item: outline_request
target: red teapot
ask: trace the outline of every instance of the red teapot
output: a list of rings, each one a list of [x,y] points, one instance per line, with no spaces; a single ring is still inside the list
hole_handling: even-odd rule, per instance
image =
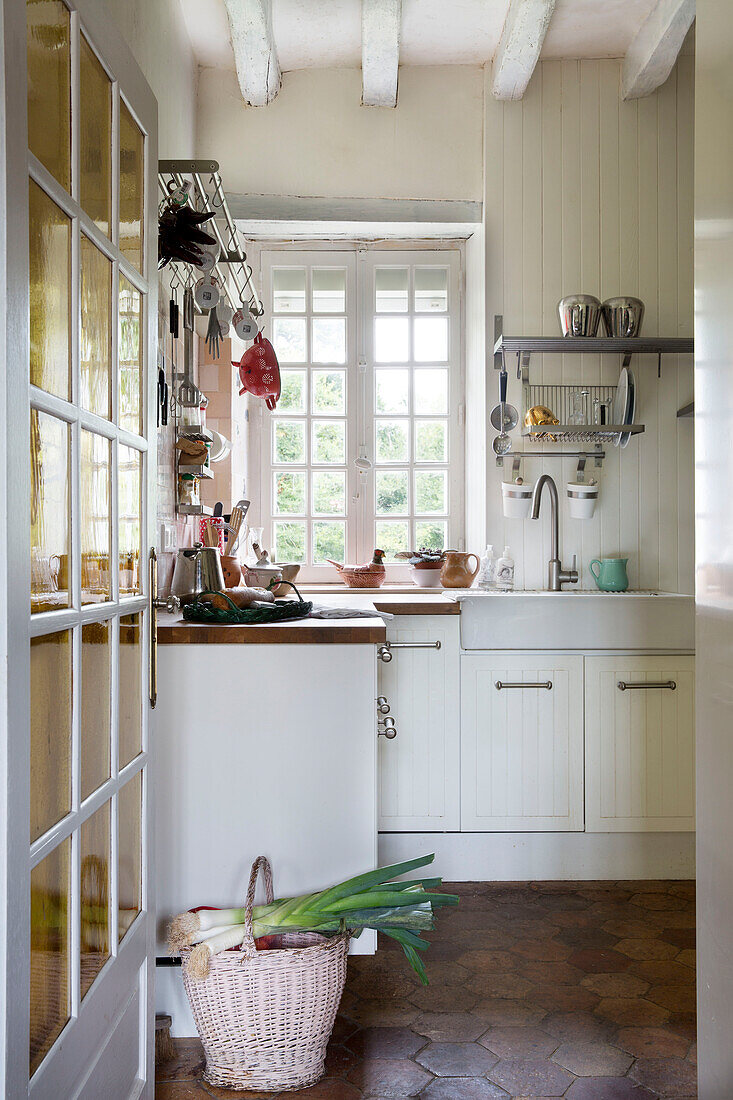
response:
[[[240,396],[248,391],[255,396],[264,398],[268,408],[274,411],[281,392],[281,385],[279,365],[274,349],[270,341],[258,333],[253,343],[244,353],[239,363],[232,361],[232,365],[238,368],[241,383]]]

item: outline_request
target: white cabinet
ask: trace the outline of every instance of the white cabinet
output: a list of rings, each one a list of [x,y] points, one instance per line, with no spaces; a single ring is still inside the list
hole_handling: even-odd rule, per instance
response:
[[[583,831],[583,657],[549,653],[489,653],[462,655],[462,805],[461,824],[463,831]]]
[[[401,643],[392,652],[393,659],[388,663],[378,662],[379,695],[386,695],[397,730],[395,739],[379,738],[379,830],[384,831],[447,831],[460,829],[460,765],[459,616],[397,616],[387,623],[387,641]],[[440,641],[440,648],[408,648],[412,643]]]
[[[690,831],[694,829],[694,658],[690,656],[595,656],[586,658],[586,827],[588,831]]]

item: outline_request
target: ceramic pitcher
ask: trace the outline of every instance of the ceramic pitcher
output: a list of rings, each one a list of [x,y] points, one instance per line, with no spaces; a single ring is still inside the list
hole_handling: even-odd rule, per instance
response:
[[[469,588],[478,572],[480,563],[477,555],[454,551],[449,551],[445,553],[440,575],[441,586],[448,588]],[[475,568],[471,570],[468,564],[470,558],[474,558]]]
[[[603,591],[624,591],[628,589],[629,583],[626,567],[628,558],[604,558],[599,560],[595,559],[590,562],[589,567],[599,589]]]

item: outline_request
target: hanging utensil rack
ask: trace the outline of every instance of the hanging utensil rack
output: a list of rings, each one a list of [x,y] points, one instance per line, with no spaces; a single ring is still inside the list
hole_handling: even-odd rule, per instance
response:
[[[220,248],[220,255],[211,272],[217,279],[233,311],[237,310],[242,304],[247,304],[253,316],[261,317],[265,312],[253,278],[253,271],[248,262],[241,238],[231,214],[224,190],[218,162],[214,160],[159,160],[158,165],[158,180],[161,193],[161,210],[173,188],[181,187],[188,177],[192,183],[191,200],[196,209],[216,214],[204,227],[215,236]],[[183,284],[204,274],[197,267],[179,261],[171,264],[175,271],[179,265],[186,270],[186,278],[177,280]]]

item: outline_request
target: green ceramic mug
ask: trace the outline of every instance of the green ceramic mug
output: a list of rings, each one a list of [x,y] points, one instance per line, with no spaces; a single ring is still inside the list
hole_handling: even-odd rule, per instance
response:
[[[599,560],[595,559],[590,562],[589,567],[599,589],[603,591],[620,592],[628,589],[629,583],[626,567],[628,558],[604,558]],[[598,566],[598,571],[594,570],[594,566]]]

